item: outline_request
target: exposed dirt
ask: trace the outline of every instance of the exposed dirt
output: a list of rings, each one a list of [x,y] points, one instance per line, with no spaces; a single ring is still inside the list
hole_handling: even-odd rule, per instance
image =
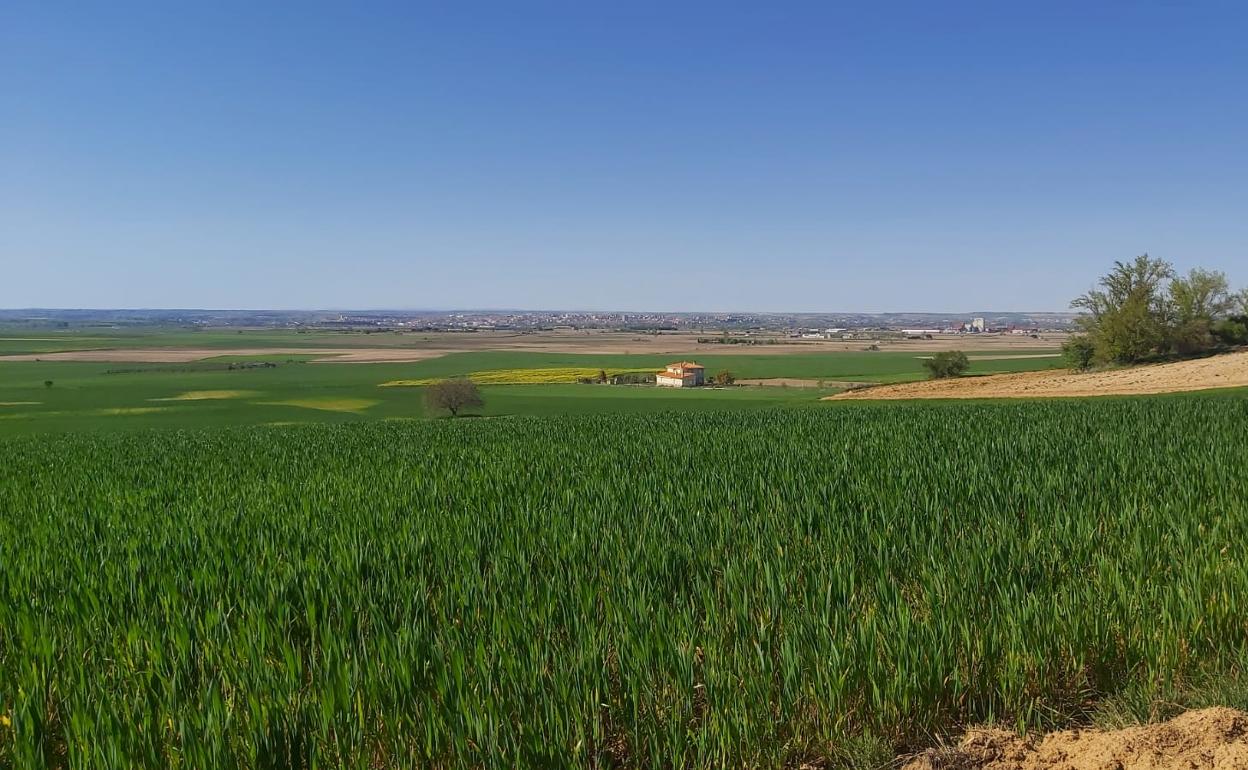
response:
[[[930,750],[913,758],[903,766],[905,770],[1248,770],[1248,713],[1227,708],[1210,708],[1185,713],[1168,722],[1127,728],[1115,731],[1077,730],[1062,731],[1040,736],[1023,736],[997,729],[975,729],[968,732],[957,746]]]
[[[1055,370],[959,378],[890,385],[851,391],[826,398],[839,400],[860,399],[931,399],[1073,397],[1146,394],[1248,386],[1248,350],[1201,359],[1089,373],[1077,373],[1067,370]]]

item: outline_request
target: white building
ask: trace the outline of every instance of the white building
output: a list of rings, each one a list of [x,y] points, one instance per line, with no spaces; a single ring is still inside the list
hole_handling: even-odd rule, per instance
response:
[[[664,371],[656,373],[656,385],[663,387],[691,387],[703,385],[705,381],[705,368],[693,362],[683,361],[667,365]]]

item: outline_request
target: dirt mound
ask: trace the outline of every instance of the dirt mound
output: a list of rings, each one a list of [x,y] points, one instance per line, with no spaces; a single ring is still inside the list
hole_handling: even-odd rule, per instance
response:
[[[1040,736],[1023,736],[996,729],[971,730],[956,747],[929,750],[903,765],[904,770],[1248,770],[1248,713],[1227,708],[1210,708],[1185,713],[1168,722],[1127,728],[1115,731],[1081,730],[1062,731]]]
[[[1067,370],[1056,370],[947,379],[884,386],[848,392],[828,397],[835,400],[858,399],[886,399],[1074,397],[1147,394],[1248,386],[1248,350],[1200,359],[1080,374]]]

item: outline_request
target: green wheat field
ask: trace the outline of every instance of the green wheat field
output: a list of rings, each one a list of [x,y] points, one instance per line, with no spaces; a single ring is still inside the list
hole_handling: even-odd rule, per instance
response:
[[[871,766],[976,721],[1040,727],[1088,719],[1240,681],[1248,640],[1248,400],[1241,394],[1051,402],[828,405],[800,408],[89,433],[0,439],[0,767],[306,768],[725,767]]]

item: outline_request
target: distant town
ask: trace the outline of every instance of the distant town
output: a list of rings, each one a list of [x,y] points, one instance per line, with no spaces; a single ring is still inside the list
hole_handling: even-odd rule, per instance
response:
[[[19,309],[0,311],[0,324],[10,327],[51,328],[174,326],[190,329],[231,327],[323,330],[476,332],[510,330],[520,332],[591,329],[648,332],[679,331],[721,336],[713,341],[746,341],[753,335],[807,339],[848,339],[865,332],[883,332],[914,338],[951,334],[1009,333],[1022,334],[1070,331],[1077,315],[1073,313],[1052,312],[888,313],[772,313],[485,310],[406,311],[130,309]]]

